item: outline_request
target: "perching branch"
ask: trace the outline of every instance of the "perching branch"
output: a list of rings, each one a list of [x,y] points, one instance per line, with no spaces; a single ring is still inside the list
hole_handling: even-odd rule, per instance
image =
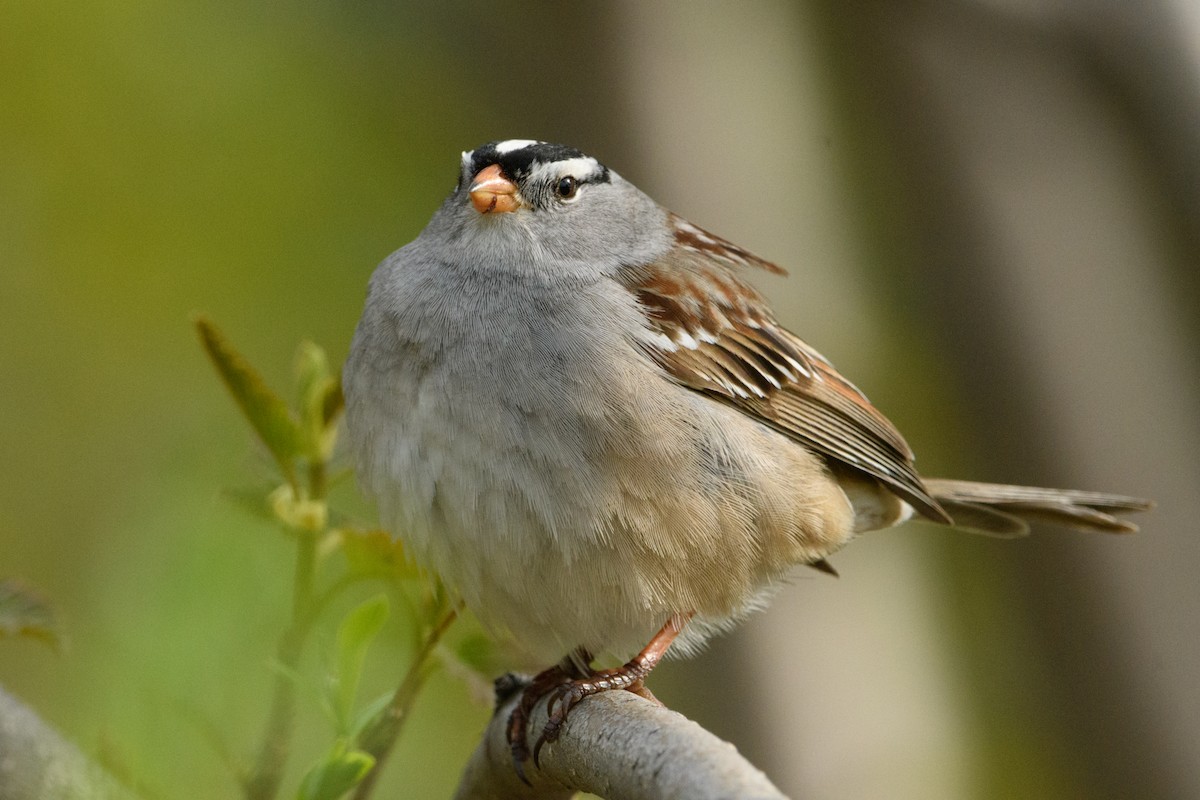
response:
[[[572,710],[558,740],[542,747],[540,769],[529,762],[525,769],[532,786],[522,783],[515,773],[505,733],[506,722],[524,686],[511,680],[507,686],[498,683],[498,707],[465,769],[455,796],[456,800],[565,800],[581,790],[612,800],[654,800],[672,798],[699,800],[784,800],[784,795],[733,747],[681,715],[625,691],[612,691],[586,698]],[[546,701],[541,701],[533,713],[530,728],[531,743],[546,722]]]

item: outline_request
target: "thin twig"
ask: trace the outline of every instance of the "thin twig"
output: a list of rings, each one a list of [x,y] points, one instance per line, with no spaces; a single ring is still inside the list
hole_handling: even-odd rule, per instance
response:
[[[359,747],[376,759],[375,765],[357,788],[353,796],[354,800],[366,800],[372,793],[386,760],[392,751],[412,707],[429,673],[427,666],[439,641],[457,617],[458,608],[450,608],[428,633],[396,690],[389,705],[380,716],[362,735]]]

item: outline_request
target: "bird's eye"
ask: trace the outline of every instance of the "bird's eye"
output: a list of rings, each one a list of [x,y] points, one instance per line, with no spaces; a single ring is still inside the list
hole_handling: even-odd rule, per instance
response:
[[[555,192],[560,199],[567,200],[572,199],[576,194],[578,190],[578,180],[572,176],[565,176],[559,180],[555,187]]]

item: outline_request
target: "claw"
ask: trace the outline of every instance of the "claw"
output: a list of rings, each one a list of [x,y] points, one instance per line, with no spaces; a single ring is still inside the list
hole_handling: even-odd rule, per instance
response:
[[[551,723],[547,723],[534,745],[532,757],[535,766],[540,770],[540,754],[543,746],[549,739],[551,732]],[[554,738],[557,738],[557,729],[554,729]]]
[[[527,745],[528,722],[534,708],[539,700],[549,692],[556,692],[570,679],[560,666],[555,666],[538,674],[523,689],[520,700],[509,716],[506,732],[514,764],[514,769],[519,778],[527,785],[531,785],[525,772],[524,763],[530,759],[530,752]]]
[[[529,754],[526,746],[525,731],[527,724],[527,718],[523,713],[519,703],[509,716],[506,733],[509,741],[511,754],[515,771],[520,780],[527,785],[532,786],[525,773],[524,762],[528,760]]]
[[[527,753],[523,758],[516,753],[516,748],[514,748],[513,757],[513,762],[514,770],[518,778],[527,786],[532,788],[532,784],[525,773],[524,765],[524,761],[528,759]],[[536,762],[536,750],[535,752],[535,764]]]
[[[524,771],[524,763],[531,755],[527,745],[528,722],[537,702],[547,697],[547,720],[534,745],[532,752],[533,763],[540,769],[540,754],[544,745],[557,740],[571,710],[586,697],[605,691],[624,689],[658,702],[644,685],[644,679],[657,664],[692,614],[671,617],[651,641],[634,659],[617,669],[594,671],[574,679],[568,669],[579,669],[577,661],[555,666],[540,673],[524,688],[520,700],[510,715],[506,732],[513,758],[515,772],[524,783],[531,785]],[[587,655],[585,650],[579,650],[580,657]]]

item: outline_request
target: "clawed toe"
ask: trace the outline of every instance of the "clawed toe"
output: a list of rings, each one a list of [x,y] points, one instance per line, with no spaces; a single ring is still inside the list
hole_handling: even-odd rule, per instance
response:
[[[642,670],[627,665],[620,669],[597,672],[587,678],[570,680],[559,671],[543,673],[525,688],[520,701],[509,716],[507,733],[516,772],[524,782],[529,783],[524,771],[524,764],[531,756],[535,765],[540,768],[540,754],[545,744],[557,740],[571,710],[581,701],[590,695],[612,690],[628,689],[640,695],[648,694],[642,682]],[[528,725],[534,708],[541,699],[548,696],[547,721],[535,742],[531,753],[527,746]]]
[[[567,670],[575,666],[574,673],[578,676],[592,659],[583,649],[578,651],[579,659],[546,670],[538,675],[525,687],[520,700],[510,715],[506,731],[517,775],[528,785],[523,765],[531,756],[527,744],[528,725],[535,705],[547,695],[547,720],[533,747],[532,755],[535,766],[540,767],[540,754],[545,744],[557,740],[570,712],[577,704],[590,695],[613,690],[628,690],[657,704],[662,705],[644,685],[644,680],[661,658],[691,614],[671,618],[651,641],[634,659],[617,669],[595,671],[580,677],[573,677]]]
[[[531,714],[538,701],[549,692],[555,692],[565,684],[569,684],[570,678],[561,668],[556,666],[538,674],[524,688],[519,701],[509,716],[506,732],[516,774],[526,785],[531,785],[525,773],[524,764],[530,757],[527,741],[528,726]],[[537,742],[540,748],[541,737]]]
[[[522,713],[521,702],[509,715],[506,733],[510,748],[514,770],[521,781],[527,785],[532,785],[525,774],[523,763],[529,759],[529,753],[526,744],[526,732],[528,724],[528,716]]]
[[[561,720],[551,719],[546,724],[534,745],[533,752],[533,761],[535,766],[540,770],[540,755],[543,745],[548,741],[557,741],[562,722]]]
[[[571,709],[581,700],[594,692],[586,690],[592,685],[586,681],[573,681],[554,690],[547,704],[548,719],[533,748],[533,762],[540,770],[540,753],[544,743],[556,741]]]

